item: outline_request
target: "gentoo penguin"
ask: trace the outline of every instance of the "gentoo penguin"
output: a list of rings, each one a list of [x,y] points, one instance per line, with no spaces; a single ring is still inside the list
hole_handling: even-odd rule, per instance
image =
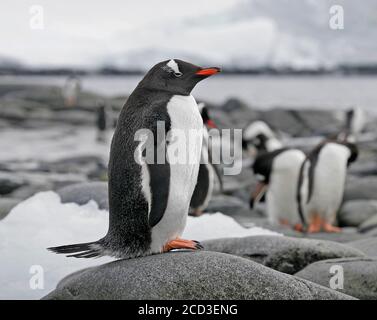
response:
[[[220,68],[202,68],[184,61],[172,59],[157,64],[149,71],[129,97],[120,114],[111,145],[109,165],[109,228],[107,234],[99,241],[50,248],[53,252],[67,254],[72,257],[85,258],[108,255],[120,258],[129,258],[165,252],[175,249],[197,249],[202,248],[197,241],[179,239],[185,226],[191,197],[195,186],[199,168],[201,151],[203,122],[196,102],[191,93],[196,84],[200,81],[219,72]],[[185,150],[186,163],[172,161],[177,150]],[[143,156],[147,154],[152,150],[152,161],[143,161]],[[178,138],[178,133],[184,133],[183,139]],[[153,148],[144,148],[150,144]]]
[[[215,174],[217,176],[220,186],[220,190],[222,190],[222,179],[217,165],[212,163],[211,149],[209,145],[209,139],[207,127],[214,130],[216,126],[212,119],[210,118],[208,110],[204,103],[198,104],[199,108],[203,121],[204,125],[203,132],[203,140],[201,156],[201,161],[199,169],[198,177],[197,181],[190,204],[190,215],[195,216],[200,216],[207,207],[213,192]]]
[[[302,166],[300,176],[300,185],[298,191],[299,210],[306,221],[307,227],[307,232],[311,233],[323,231],[328,232],[339,232],[341,229],[334,226],[336,216],[342,202],[348,166],[358,158],[358,150],[355,144],[348,142],[342,142],[335,140],[326,140],[317,146],[307,157]]]
[[[340,141],[344,141],[355,142],[358,140],[359,136],[364,128],[365,124],[365,114],[363,109],[359,107],[355,107],[346,111],[345,116],[345,125],[343,130],[338,134],[337,139]]]
[[[249,206],[253,207],[254,203],[258,202],[266,191],[266,207],[268,217],[271,223],[286,225],[301,231],[303,227],[297,202],[297,193],[299,182],[300,170],[302,165],[305,160],[305,155],[302,151],[297,149],[283,148],[268,152],[259,153],[254,163],[252,168],[254,172],[259,178],[259,182],[254,193],[252,195]]]
[[[106,107],[105,103],[100,103],[97,108],[96,117],[97,137],[97,141],[100,142],[105,142],[105,132],[107,128],[107,118]]]
[[[66,80],[66,81],[63,88],[62,89],[62,94],[64,101],[65,106],[70,107],[76,106],[78,102],[78,98],[81,90],[81,82],[79,78],[75,75],[70,75]]]
[[[265,122],[261,121],[253,121],[243,132],[243,139],[242,144],[244,149],[248,151],[253,158],[258,152],[265,151],[272,151],[283,148],[283,144],[279,141],[275,134],[272,130]]]

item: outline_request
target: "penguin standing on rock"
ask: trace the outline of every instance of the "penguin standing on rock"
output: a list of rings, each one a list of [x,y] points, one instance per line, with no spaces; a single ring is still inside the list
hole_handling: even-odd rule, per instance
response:
[[[210,118],[208,110],[204,103],[200,103],[198,106],[203,120],[204,125],[203,130],[203,140],[201,156],[201,161],[199,169],[198,178],[190,204],[191,212],[190,210],[190,215],[195,216],[200,216],[207,207],[212,195],[213,191],[215,175],[217,176],[220,185],[220,189],[222,192],[222,180],[221,175],[219,169],[216,164],[212,164],[212,156],[211,149],[209,145],[209,137],[207,127],[211,129],[217,128],[215,124],[211,118]]]
[[[200,249],[201,245],[197,241],[180,239],[185,226],[191,198],[197,181],[201,153],[202,135],[196,135],[196,139],[169,139],[169,133],[179,129],[186,137],[193,131],[202,133],[203,123],[197,104],[191,93],[196,84],[200,81],[219,72],[220,68],[202,68],[184,61],[171,59],[157,64],[150,70],[129,97],[120,114],[111,145],[109,168],[109,228],[106,236],[97,241],[50,248],[51,251],[79,258],[87,258],[106,255],[122,258],[130,258],[165,252],[175,249]],[[142,161],[145,149],[139,147],[143,145],[135,139],[140,130],[148,129],[153,135],[148,135],[144,143],[154,145],[153,163]],[[183,149],[190,161],[183,163],[169,163],[169,158],[173,158],[177,148],[176,143],[187,143]],[[157,134],[161,122],[165,135]],[[161,154],[166,161],[161,161]]]
[[[295,149],[283,148],[268,152],[259,153],[253,165],[253,172],[261,179],[251,197],[250,204],[251,208],[259,201],[266,191],[266,207],[269,220],[272,224],[279,224],[289,226],[299,231],[303,230],[302,219],[298,210],[297,196],[297,192],[299,184],[300,170],[302,165],[305,160],[305,155],[301,150]]]
[[[306,221],[308,234],[322,231],[329,232],[341,232],[340,228],[334,226],[337,214],[343,199],[347,171],[347,167],[357,159],[358,155],[358,150],[356,145],[349,142],[345,142],[326,140],[317,146],[307,157],[301,168],[300,179],[300,185],[298,190],[299,210]]]

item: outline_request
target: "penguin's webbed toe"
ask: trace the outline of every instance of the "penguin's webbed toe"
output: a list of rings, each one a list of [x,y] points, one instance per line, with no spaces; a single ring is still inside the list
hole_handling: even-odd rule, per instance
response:
[[[189,240],[177,238],[178,239],[175,239],[170,241],[166,244],[165,245],[163,249],[163,252],[167,252],[176,249],[185,249],[198,250],[203,248],[203,246],[197,241],[193,240]]]

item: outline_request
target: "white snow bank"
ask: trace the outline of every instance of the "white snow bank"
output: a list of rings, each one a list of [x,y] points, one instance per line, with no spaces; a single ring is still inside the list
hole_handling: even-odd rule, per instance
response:
[[[82,242],[95,241],[105,235],[108,225],[108,211],[100,210],[95,202],[91,201],[85,205],[80,206],[73,203],[62,204],[58,195],[51,191],[37,194],[16,206],[6,218],[0,222],[0,299],[39,299],[54,289],[61,279],[71,273],[84,268],[101,264],[114,259],[106,257],[94,259],[82,259],[68,258],[63,255],[57,255],[46,250],[47,247]],[[235,220],[220,213],[206,214],[198,218],[188,217],[187,226],[183,236],[189,239],[201,240],[225,237],[237,237],[266,234],[277,234],[267,230],[255,227],[247,229],[238,224]],[[44,289],[30,289],[30,280],[33,276],[30,270],[34,266],[42,266],[44,273]]]
[[[110,258],[88,259],[74,259],[52,253],[45,249],[49,247],[80,242],[84,242],[96,240],[103,236],[107,231],[108,215],[106,211],[100,210],[94,200],[83,206],[71,203],[62,204],[58,195],[53,192],[43,192],[35,195],[16,206],[4,220],[0,222],[0,299],[34,299],[41,298],[55,288],[57,283],[68,274],[83,268],[100,264],[111,260]],[[41,266],[44,271],[44,289],[31,289],[29,282],[32,276],[29,269],[34,265]]]

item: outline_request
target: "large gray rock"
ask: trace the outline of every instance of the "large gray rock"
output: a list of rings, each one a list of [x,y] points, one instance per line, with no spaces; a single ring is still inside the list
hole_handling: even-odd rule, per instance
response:
[[[343,257],[360,257],[365,255],[360,251],[338,243],[328,241],[304,239],[276,236],[251,236],[253,237],[229,238],[210,240],[202,242],[203,246],[207,250],[231,254],[247,258],[284,273],[293,274],[310,264],[317,261]]]
[[[46,299],[159,299],[167,300],[172,299],[188,300],[197,299],[306,299],[352,299],[350,297],[306,281],[275,271],[260,264],[235,256],[211,252],[200,251],[198,252],[174,252],[127,260],[121,260],[77,272],[67,277],[60,282],[55,290],[45,297]]]
[[[377,176],[369,176],[367,177],[351,177],[347,180],[345,192],[345,196],[344,197],[346,201],[351,200],[358,200],[362,199],[375,200],[377,199]]]
[[[9,213],[20,201],[20,200],[9,198],[0,198],[0,220],[1,220],[6,217]]]
[[[359,227],[359,231],[362,232],[367,232],[373,229],[377,228],[377,214],[364,221]]]
[[[57,191],[63,203],[73,202],[81,205],[85,204],[91,200],[94,200],[98,205],[100,209],[109,209],[108,198],[108,187],[106,182],[85,182],[66,186],[58,190]]]
[[[357,227],[369,218],[377,214],[377,200],[354,200],[350,201],[347,201],[343,206],[340,211],[338,215],[338,221],[340,226],[353,226]]]
[[[357,249],[361,251],[368,256],[375,257],[377,257],[377,237],[374,237],[370,238],[362,239],[360,240],[347,243],[347,246],[349,246]]]
[[[341,292],[360,299],[377,299],[377,258],[347,258],[345,259],[334,259],[316,262],[308,266],[296,274],[295,276],[317,283],[323,286],[330,287],[330,279],[336,274],[330,273],[330,268],[335,265],[341,266],[344,271],[344,288]]]

